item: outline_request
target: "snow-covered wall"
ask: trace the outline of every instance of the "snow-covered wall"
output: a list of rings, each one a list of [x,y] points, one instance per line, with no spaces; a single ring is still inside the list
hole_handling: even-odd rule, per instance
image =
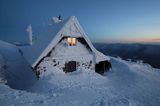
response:
[[[77,41],[75,46],[69,46],[66,38],[65,38],[61,40],[51,52],[49,56],[48,54],[48,57],[44,58],[42,62],[41,62],[37,68],[37,71],[41,72],[39,73],[44,73],[42,72],[49,70],[47,69],[51,69],[51,67],[58,67],[61,71],[65,67],[65,63],[68,63],[70,61],[76,61],[76,67],[79,68],[83,67],[83,68],[87,69],[94,70],[95,64],[93,58],[94,60],[94,57],[91,51],[85,46],[87,45],[82,44],[78,39],[77,37]]]
[[[78,56],[91,54],[91,51],[88,50],[85,45],[81,44],[82,43],[78,41],[78,38],[75,46],[69,46],[67,40],[67,38],[64,38],[61,42],[57,44],[55,48],[52,50],[51,57],[54,57],[52,58],[56,57],[60,57],[63,56],[61,57],[68,56]]]

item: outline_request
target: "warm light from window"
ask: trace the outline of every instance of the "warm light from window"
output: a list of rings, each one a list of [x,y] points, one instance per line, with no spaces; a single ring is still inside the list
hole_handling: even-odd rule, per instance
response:
[[[76,38],[72,38],[72,45],[76,45]]]
[[[67,39],[69,45],[72,45],[72,39],[70,38]]]
[[[76,44],[76,38],[67,38],[68,44],[71,46],[75,46]]]

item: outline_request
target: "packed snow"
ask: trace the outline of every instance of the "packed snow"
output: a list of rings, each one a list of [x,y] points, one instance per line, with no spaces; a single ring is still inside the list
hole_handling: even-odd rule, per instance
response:
[[[22,55],[22,52],[18,48],[18,47],[2,41],[0,41],[0,105],[3,106],[64,106],[160,106],[160,69],[156,69],[147,64],[140,62],[128,62],[119,58],[110,57],[110,61],[112,65],[112,69],[108,72],[103,75],[98,74],[92,70],[89,70],[81,67],[77,69],[77,71],[70,73],[65,73],[61,70],[57,68],[51,68],[43,74],[39,80],[37,80],[29,64],[25,60]],[[17,90],[21,88],[23,90]]]
[[[147,64],[139,63],[127,62],[121,59],[117,58],[110,57],[111,59],[112,69],[108,72],[103,75],[98,74],[90,70],[86,70],[82,68],[74,72],[65,74],[62,70],[56,69],[46,72],[41,79],[40,79],[31,87],[25,90],[19,90],[13,89],[6,85],[0,83],[0,100],[1,106],[59,106],[160,106],[160,69],[155,69],[151,67],[151,66]]]

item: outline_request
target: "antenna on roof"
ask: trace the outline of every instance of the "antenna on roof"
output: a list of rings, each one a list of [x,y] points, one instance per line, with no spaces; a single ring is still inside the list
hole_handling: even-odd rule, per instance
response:
[[[28,32],[29,40],[29,44],[32,45],[33,44],[32,41],[32,28],[31,24],[27,27],[26,31]]]

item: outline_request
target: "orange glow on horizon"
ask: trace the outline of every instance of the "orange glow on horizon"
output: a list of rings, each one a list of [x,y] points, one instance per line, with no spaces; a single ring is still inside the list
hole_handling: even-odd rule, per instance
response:
[[[147,37],[149,38],[131,38],[125,39],[125,41],[132,42],[160,42],[160,38],[151,38]]]
[[[101,39],[98,41],[102,42],[107,43],[105,42],[110,43],[160,43],[160,37],[124,37],[120,38],[111,38]]]

